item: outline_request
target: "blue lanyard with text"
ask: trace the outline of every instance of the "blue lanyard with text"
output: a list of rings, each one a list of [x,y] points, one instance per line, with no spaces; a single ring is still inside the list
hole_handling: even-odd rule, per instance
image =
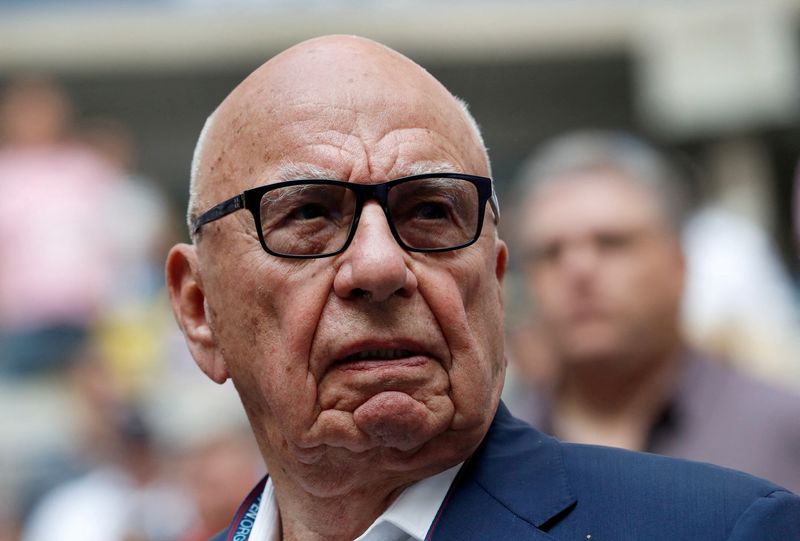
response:
[[[248,495],[238,509],[232,521],[225,541],[246,541],[249,537],[253,527],[259,510],[264,489],[267,479],[266,475]]]

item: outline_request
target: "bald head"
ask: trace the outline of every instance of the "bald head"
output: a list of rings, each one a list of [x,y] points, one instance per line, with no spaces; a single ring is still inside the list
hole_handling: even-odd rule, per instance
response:
[[[418,130],[448,135],[458,148],[446,149],[450,154],[460,154],[448,166],[489,177],[489,161],[477,124],[463,101],[456,98],[424,69],[399,53],[373,41],[351,36],[326,36],[303,42],[275,56],[247,77],[223,102],[207,121],[199,138],[193,160],[189,218],[212,203],[245,187],[286,179],[278,177],[265,177],[265,164],[281,164],[283,151],[300,141],[314,145],[313,134],[336,131],[335,145],[326,137],[331,163],[338,151],[355,154],[368,151],[352,147],[353,135],[390,147],[403,143],[397,140],[398,130]],[[317,165],[344,180],[357,179],[376,174],[374,166],[386,167],[386,156],[368,156],[362,166],[335,171],[321,163]],[[277,169],[302,170],[293,164],[284,163]],[[403,160],[402,151],[395,150],[397,160]]]

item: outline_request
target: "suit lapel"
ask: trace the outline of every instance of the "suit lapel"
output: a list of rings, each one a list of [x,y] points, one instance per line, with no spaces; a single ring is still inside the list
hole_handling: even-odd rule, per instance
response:
[[[558,516],[567,512],[575,505],[576,499],[569,485],[559,443],[515,419],[501,403],[486,438],[474,455],[464,466],[456,479],[427,536],[428,541],[437,541],[469,539],[547,540],[553,538],[540,529]]]

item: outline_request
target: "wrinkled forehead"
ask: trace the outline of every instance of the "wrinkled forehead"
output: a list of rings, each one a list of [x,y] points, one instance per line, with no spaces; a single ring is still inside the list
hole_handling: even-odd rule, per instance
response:
[[[242,169],[280,162],[302,143],[306,144],[316,133],[322,136],[335,132],[355,135],[368,146],[372,143],[386,145],[385,136],[398,130],[418,134],[421,139],[433,133],[444,134],[457,153],[468,154],[463,161],[475,161],[481,148],[456,101],[442,85],[422,68],[396,52],[372,42],[344,38],[302,44],[275,57],[252,74],[236,88],[218,109],[201,168],[214,169],[214,184],[230,186],[229,181],[242,177]]]

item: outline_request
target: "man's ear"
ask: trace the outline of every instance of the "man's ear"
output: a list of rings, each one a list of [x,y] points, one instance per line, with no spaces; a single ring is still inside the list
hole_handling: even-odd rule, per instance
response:
[[[498,282],[502,283],[507,268],[508,260],[508,249],[506,244],[503,240],[497,239],[496,242],[496,255],[495,272]]]
[[[223,383],[229,376],[225,363],[217,347],[206,309],[205,297],[199,272],[199,266],[195,247],[187,244],[177,244],[169,252],[166,262],[166,281],[175,318],[184,336],[193,358],[206,375],[217,383]]]

